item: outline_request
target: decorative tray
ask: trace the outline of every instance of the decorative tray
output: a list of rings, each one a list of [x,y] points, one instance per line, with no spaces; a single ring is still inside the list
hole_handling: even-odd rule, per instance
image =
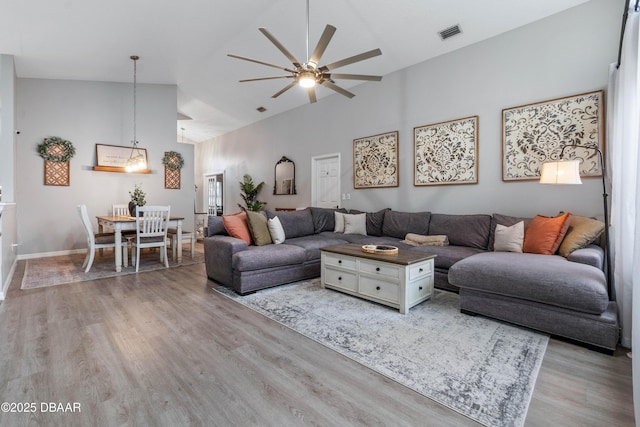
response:
[[[385,254],[398,254],[398,248],[394,246],[386,245],[362,245],[362,251],[366,253]]]

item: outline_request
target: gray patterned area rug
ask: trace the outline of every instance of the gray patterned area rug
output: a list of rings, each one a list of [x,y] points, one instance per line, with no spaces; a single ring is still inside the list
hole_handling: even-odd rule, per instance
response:
[[[258,312],[472,419],[489,426],[523,426],[535,383],[548,342],[548,336],[487,318],[459,313],[458,295],[436,290],[434,297],[410,309],[406,316],[396,310],[321,287],[318,279],[266,289],[246,296],[239,296],[227,288],[217,287],[217,291]]]
[[[99,279],[136,273],[135,268],[130,265],[123,268],[121,272],[116,272],[115,267],[114,255],[111,249],[105,249],[103,257],[99,255],[97,251],[90,271],[86,273],[81,268],[86,254],[74,254],[41,258],[27,259],[21,286],[23,290]],[[184,246],[182,263],[173,262],[169,250],[169,268],[205,262],[201,244],[195,244],[194,249],[194,255],[192,259],[189,247]],[[139,272],[151,271],[165,268],[164,264],[159,261],[159,253],[146,250],[141,252],[141,260],[139,268]]]

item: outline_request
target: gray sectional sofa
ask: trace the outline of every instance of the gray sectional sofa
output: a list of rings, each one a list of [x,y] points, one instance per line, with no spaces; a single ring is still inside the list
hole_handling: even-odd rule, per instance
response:
[[[220,217],[209,217],[204,244],[206,271],[210,279],[243,294],[286,283],[320,276],[320,247],[347,243],[370,244],[389,244],[404,249],[435,254],[435,288],[460,293],[460,307],[463,312],[488,316],[573,340],[602,351],[612,352],[617,345],[619,331],[616,302],[609,301],[603,268],[604,253],[601,247],[593,245],[575,251],[567,257],[525,253],[493,252],[493,242],[496,224],[512,225],[518,218],[495,214],[453,215],[424,212],[399,212],[388,209],[366,213],[366,235],[335,233],[335,209],[311,208],[289,212],[265,212],[268,218],[278,217],[286,236],[285,243],[255,246],[228,235]],[[401,242],[408,233],[423,235],[447,235],[448,246],[412,246]],[[351,210],[350,214],[363,212]]]

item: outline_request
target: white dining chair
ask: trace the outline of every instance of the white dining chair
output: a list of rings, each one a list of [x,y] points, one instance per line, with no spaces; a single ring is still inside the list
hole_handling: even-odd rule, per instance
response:
[[[134,239],[133,235],[129,240],[131,241],[131,259],[132,263],[136,268],[137,273],[139,269],[140,257],[140,250],[143,248],[152,248],[156,247],[160,248],[160,262],[164,261],[165,267],[168,268],[167,247],[167,231],[170,212],[170,206],[136,206],[136,234]]]
[[[182,230],[182,242],[180,243],[177,242],[177,229],[172,227],[168,229],[167,233],[168,241],[170,244],[172,252],[172,260],[176,262],[177,254],[177,249],[178,245],[186,242],[190,244],[190,248],[191,258],[194,259],[195,249],[195,244],[196,238],[195,233],[188,231]]]
[[[128,204],[112,204],[112,215],[115,216],[130,216],[130,212],[128,206]]]
[[[94,233],[91,222],[88,215],[86,205],[78,205],[77,207],[83,226],[86,235],[88,247],[88,251],[83,263],[82,268],[86,268],[84,272],[89,272],[94,260],[96,249],[113,248],[117,250],[115,243],[115,237],[114,233]],[[124,239],[121,244],[121,249],[123,252],[123,261],[124,267],[127,267],[128,251],[128,242]]]

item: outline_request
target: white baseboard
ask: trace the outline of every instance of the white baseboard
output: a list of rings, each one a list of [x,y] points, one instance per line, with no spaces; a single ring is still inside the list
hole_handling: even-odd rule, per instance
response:
[[[84,253],[88,250],[87,249],[81,249],[67,250],[51,252],[18,255],[17,260],[22,260],[42,258],[57,256],[69,255],[74,254],[80,253]]]
[[[15,270],[17,263],[18,259],[14,259],[14,261],[9,271],[7,278],[5,282],[0,290],[0,301],[4,300],[10,283],[11,283]]]

